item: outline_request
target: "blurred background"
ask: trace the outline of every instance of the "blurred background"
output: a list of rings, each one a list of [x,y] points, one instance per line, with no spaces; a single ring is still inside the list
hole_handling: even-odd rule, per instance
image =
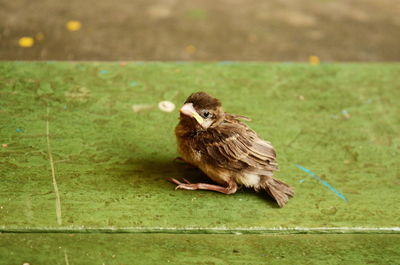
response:
[[[72,0],[66,1],[44,0],[38,1],[16,0],[0,0],[0,60],[148,60],[183,61],[189,60],[208,61],[238,61],[242,60],[263,61],[375,61],[400,61],[400,0],[267,0],[196,0],[192,1],[174,0]]]

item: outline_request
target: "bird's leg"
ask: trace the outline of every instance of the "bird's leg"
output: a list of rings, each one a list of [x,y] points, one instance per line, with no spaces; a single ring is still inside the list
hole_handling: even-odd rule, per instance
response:
[[[177,185],[175,189],[194,190],[199,190],[197,189],[215,191],[226,194],[232,194],[236,192],[237,188],[237,184],[233,181],[229,183],[227,187],[216,185],[204,183],[197,183],[193,184],[191,183],[187,180],[183,178],[184,183],[181,182],[173,178],[169,178],[168,180],[173,183]]]

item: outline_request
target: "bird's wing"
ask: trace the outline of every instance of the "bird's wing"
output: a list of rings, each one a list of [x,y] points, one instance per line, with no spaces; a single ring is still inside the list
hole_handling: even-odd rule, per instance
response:
[[[242,123],[224,122],[215,128],[210,128],[199,137],[197,149],[201,151],[202,154],[206,159],[208,163],[212,163],[224,168],[240,171],[240,170],[247,169],[261,173],[264,171],[273,171],[278,169],[276,159],[276,154],[274,149],[270,143],[259,138],[255,132]]]

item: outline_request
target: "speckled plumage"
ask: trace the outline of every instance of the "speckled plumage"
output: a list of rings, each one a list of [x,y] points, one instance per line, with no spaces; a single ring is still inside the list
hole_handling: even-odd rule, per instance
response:
[[[271,143],[261,139],[258,135],[239,119],[249,119],[243,116],[231,114],[223,112],[220,101],[203,92],[198,92],[189,96],[185,103],[186,108],[190,108],[202,117],[202,124],[189,115],[181,113],[180,120],[175,130],[177,140],[178,150],[183,160],[199,168],[210,178],[221,186],[202,183],[192,184],[185,180],[185,184],[174,179],[170,180],[178,185],[177,188],[192,190],[199,189],[207,189],[229,194],[235,193],[239,184],[259,191],[264,190],[282,207],[286,204],[290,196],[294,195],[293,189],[283,182],[273,178],[273,172],[278,170],[275,151]]]

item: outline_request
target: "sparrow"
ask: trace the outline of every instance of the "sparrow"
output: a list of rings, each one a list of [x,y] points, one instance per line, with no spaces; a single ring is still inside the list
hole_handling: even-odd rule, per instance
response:
[[[227,113],[223,110],[220,101],[204,92],[197,92],[190,95],[180,109],[179,122],[175,129],[179,159],[198,168],[217,184],[199,183],[191,183],[184,178],[182,182],[170,177],[170,181],[177,185],[175,189],[194,190],[208,190],[215,191],[225,194],[234,194],[240,186],[252,188],[257,192],[264,191],[276,201],[279,207],[283,207],[294,194],[294,190],[287,184],[273,177],[274,171],[278,170],[275,150],[271,143],[262,139],[241,120],[251,120],[244,116]]]

